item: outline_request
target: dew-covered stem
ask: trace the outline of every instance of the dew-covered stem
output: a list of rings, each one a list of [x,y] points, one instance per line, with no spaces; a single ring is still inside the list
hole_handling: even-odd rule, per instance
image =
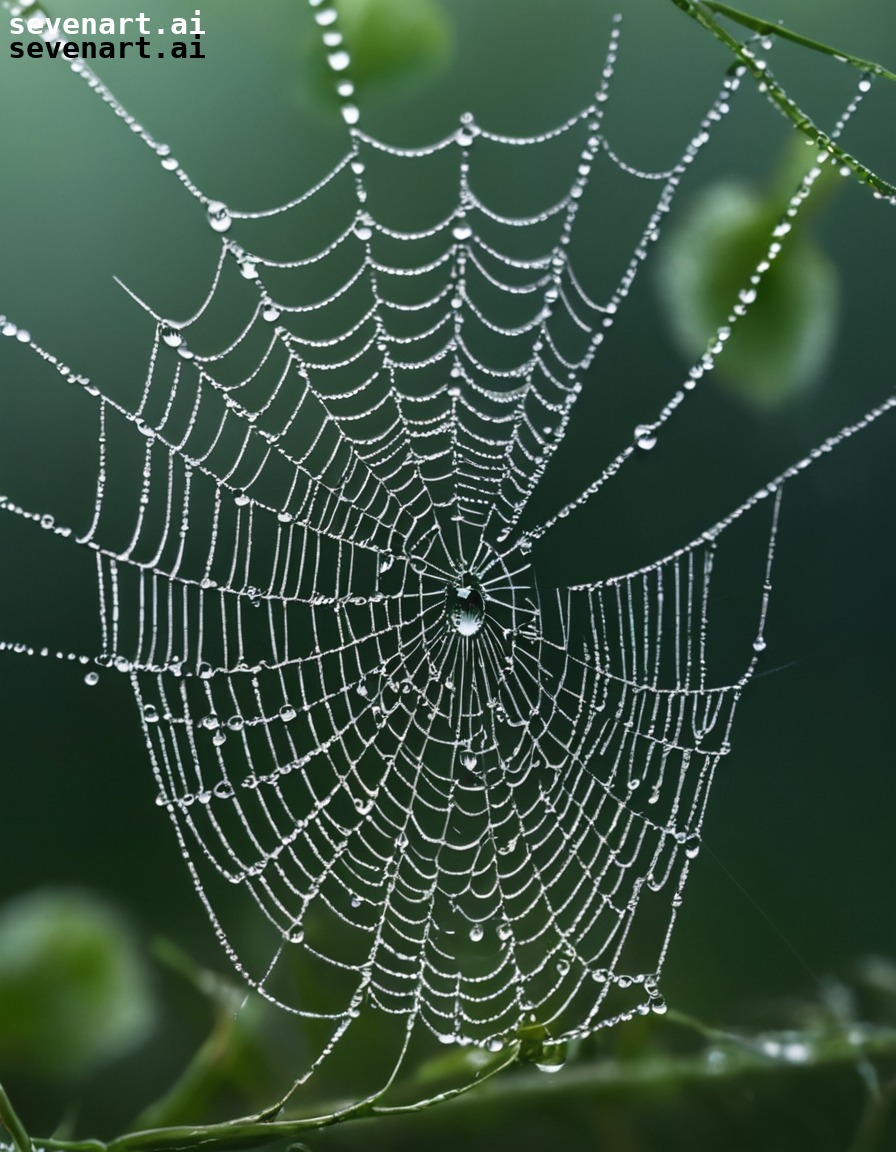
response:
[[[880,65],[857,58],[766,21],[707,0],[671,0],[675,5],[708,31],[731,51],[739,63],[757,82],[768,99],[804,136],[841,165],[848,168],[877,194],[890,199],[896,198],[896,186],[876,173],[840,146],[812,120],[771,75],[764,60],[758,58],[750,47],[741,43],[714,18],[716,14],[723,15],[762,36],[778,36],[857,67],[867,74],[894,80],[896,75]]]

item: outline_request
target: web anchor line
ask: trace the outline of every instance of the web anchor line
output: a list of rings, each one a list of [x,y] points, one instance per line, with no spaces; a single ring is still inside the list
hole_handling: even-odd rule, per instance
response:
[[[628,162],[604,127],[620,39],[614,21],[595,96],[555,128],[529,137],[495,133],[465,113],[456,131],[431,146],[396,147],[364,131],[335,7],[309,0],[326,49],[349,144],[345,156],[305,192],[277,207],[243,212],[205,193],[81,60],[70,68],[199,203],[221,246],[203,301],[186,319],[174,319],[121,285],[149,318],[152,345],[138,381],[96,383],[65,365],[4,316],[0,332],[97,406],[96,477],[80,532],[8,495],[0,509],[95,554],[99,654],[56,656],[128,674],[158,792],[202,904],[229,959],[249,987],[308,1025],[310,1061],[296,1088],[361,1037],[372,1019],[391,1039],[384,1080],[358,1107],[379,1101],[419,1042],[472,1045],[510,1056],[533,1027],[557,1044],[665,1007],[659,981],[690,869],[698,855],[713,775],[730,747],[735,711],[764,653],[782,497],[788,482],[896,407],[894,395],[827,439],[690,542],[649,564],[599,581],[547,588],[535,565],[561,519],[580,513],[633,456],[652,449],[749,309],[828,160],[820,156],[797,188],[729,317],[651,422],[639,425],[580,494],[529,529],[520,527],[564,438],[598,356],[686,178],[738,91],[743,67],[727,78],[674,165],[649,173]],[[653,189],[620,266],[606,268],[602,288],[576,242],[601,174]],[[720,607],[719,570],[732,536],[758,524],[760,563],[735,672],[718,671],[709,644]],[[565,177],[564,191],[513,215],[477,178],[485,152],[536,165],[549,154]],[[443,163],[452,197],[429,217],[400,226],[374,209],[381,181],[408,179],[432,159]],[[258,229],[278,223],[305,236],[307,212],[333,214],[329,236],[298,257],[257,244]],[[4,641],[0,651],[46,655],[51,649]],[[838,140],[864,93],[862,87],[830,135]]]

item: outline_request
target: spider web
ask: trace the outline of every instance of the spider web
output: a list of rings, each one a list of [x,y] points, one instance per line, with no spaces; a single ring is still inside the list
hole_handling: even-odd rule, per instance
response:
[[[526,516],[605,340],[685,176],[736,95],[742,73],[732,71],[675,166],[647,173],[624,162],[603,129],[619,38],[614,24],[597,94],[556,129],[528,137],[501,136],[464,115],[456,132],[430,147],[395,147],[364,132],[334,11],[313,2],[341,97],[348,151],[325,178],[287,204],[261,212],[239,211],[207,196],[83,62],[70,65],[202,207],[221,248],[206,300],[187,320],[173,320],[141,301],[154,332],[145,376],[125,400],[63,364],[10,318],[1,327],[75,384],[97,413],[97,479],[90,524],[80,532],[6,498],[2,508],[94,553],[102,644],[96,667],[113,666],[130,678],[159,791],[199,894],[234,967],[265,997],[319,1026],[312,1070],[369,1014],[393,1023],[400,1061],[415,1032],[499,1051],[535,1020],[558,1042],[641,1013],[665,1011],[658,980],[691,863],[697,855],[713,773],[729,746],[733,714],[763,649],[781,494],[790,479],[896,404],[894,397],[836,434],[682,549],[621,576],[573,586],[540,587],[534,565],[558,522],[593,498],[631,459],[651,450],[748,309],[828,158],[821,156],[797,189],[725,324],[670,398],[580,493],[539,521]],[[707,656],[714,571],[729,536],[743,527],[762,557],[738,674],[718,680]],[[599,293],[573,240],[594,184],[620,177],[652,197],[630,255]],[[556,199],[526,214],[506,215],[477,190],[477,166],[556,164],[564,185]],[[450,192],[441,216],[417,229],[392,221],[376,190],[392,181]],[[315,223],[321,201],[331,210],[326,240]],[[861,90],[831,134],[836,139],[861,100]]]

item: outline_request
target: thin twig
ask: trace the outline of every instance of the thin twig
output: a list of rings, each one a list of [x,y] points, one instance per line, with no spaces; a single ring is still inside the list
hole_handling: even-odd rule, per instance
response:
[[[854,56],[840,49],[797,33],[780,24],[763,19],[713,0],[703,0],[705,7],[714,13],[724,16],[761,36],[772,35],[834,58],[839,62],[846,63],[864,73],[868,73],[892,81],[896,81],[896,75],[878,63]]]
[[[19,1152],[33,1152],[32,1143],[24,1126],[14,1109],[1,1083],[0,1086],[0,1123],[7,1131],[12,1139],[15,1149]]]
[[[841,59],[866,73],[896,81],[896,75],[875,63],[861,60],[772,23],[755,18],[710,0],[672,0],[673,4],[694,20],[728,48],[742,67],[752,75],[772,104],[805,136],[824,152],[849,169],[865,184],[884,197],[896,201],[896,186],[877,174],[841,147],[811,119],[771,75],[763,61],[757,58],[753,51],[730,34],[715,18],[716,12],[762,35],[779,36],[811,49]]]
[[[355,1105],[320,1108],[316,1115],[261,1121],[251,1118],[216,1124],[172,1127],[125,1134],[104,1145],[97,1141],[40,1140],[41,1152],[176,1152],[203,1147],[206,1152],[234,1152],[294,1141],[308,1132],[352,1120],[422,1112],[453,1097],[456,1106],[489,1107],[498,1102],[509,1108],[515,1100],[537,1094],[548,1082],[552,1093],[600,1095],[626,1089],[639,1091],[652,1084],[670,1087],[699,1082],[721,1083],[756,1074],[777,1074],[791,1067],[802,1070],[855,1066],[865,1061],[892,1060],[896,1053],[896,1029],[867,1026],[853,1035],[786,1032],[742,1035],[709,1028],[690,1018],[678,1017],[674,1022],[700,1033],[709,1043],[704,1052],[691,1056],[645,1055],[643,1059],[621,1061],[610,1058],[573,1064],[557,1077],[546,1078],[542,1073],[523,1074],[492,1079],[517,1059],[515,1050],[468,1084],[407,1105],[385,1106],[368,1100]],[[16,1143],[16,1152],[32,1152],[23,1144]]]

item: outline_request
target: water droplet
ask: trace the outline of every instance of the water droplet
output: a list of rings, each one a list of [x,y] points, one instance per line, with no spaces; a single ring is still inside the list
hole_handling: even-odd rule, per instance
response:
[[[781,1053],[784,1059],[792,1063],[804,1063],[808,1061],[812,1053],[809,1045],[800,1041],[788,1041],[783,1044]]]
[[[245,722],[242,717],[238,715],[234,715],[227,720],[227,726],[229,730],[236,732],[240,731],[244,728]]]
[[[197,673],[200,679],[207,680],[213,676],[213,671],[210,665],[206,662],[200,662],[197,667]]]
[[[567,1047],[565,1043],[546,1043],[542,1045],[540,1053],[536,1056],[533,1062],[538,1070],[550,1074],[558,1072],[564,1065],[566,1061]]]
[[[654,448],[657,442],[657,438],[654,429],[649,425],[638,425],[635,429],[634,433],[637,446],[643,450],[648,451]]]
[[[239,491],[234,497],[234,503],[239,507],[246,507],[251,501],[251,499],[245,491]]]
[[[146,723],[157,723],[160,719],[157,707],[151,703],[147,703],[143,708],[143,718]]]
[[[360,118],[360,112],[356,105],[352,104],[344,104],[341,110],[342,117],[345,123],[350,126],[357,124]]]
[[[452,228],[452,233],[455,239],[462,241],[469,239],[472,235],[472,228],[465,221],[461,220]]]
[[[246,259],[240,262],[240,273],[242,277],[249,280],[253,280],[258,278],[258,273],[257,264],[252,260]]]
[[[767,644],[766,640],[760,636],[755,639],[752,646],[754,651],[758,653],[766,650]]]
[[[207,219],[210,226],[213,230],[219,233],[226,232],[231,228],[232,220],[226,205],[219,201],[210,201],[207,206]]]
[[[348,68],[351,62],[348,52],[340,50],[329,54],[328,59],[328,63],[331,69],[335,71],[343,71]]]
[[[356,799],[355,804],[356,811],[361,815],[365,815],[369,814],[373,807],[374,802],[372,797],[368,797]]]
[[[474,924],[469,931],[469,939],[473,942],[480,942],[484,936],[484,929],[482,924]]]
[[[272,304],[268,304],[262,309],[261,313],[262,319],[268,322],[274,322],[280,318],[281,314],[278,308]]]
[[[462,763],[465,768],[471,771],[475,770],[477,765],[477,757],[472,751],[467,751],[462,753],[460,758]]]
[[[216,730],[219,726],[219,720],[213,713],[202,718],[199,723],[201,727],[207,730]]]
[[[512,936],[512,928],[509,922],[503,921],[497,926],[497,934],[499,939],[503,941],[509,940]]]
[[[213,732],[212,741],[215,746],[221,746],[226,740],[226,734],[223,730],[219,729]]]
[[[99,673],[93,670],[86,673],[84,677],[84,681],[85,685],[92,687],[97,685],[99,678]]]
[[[485,620],[485,602],[484,597],[475,580],[470,576],[465,576],[457,586],[449,588],[446,605],[446,610],[450,624],[461,636],[468,637],[476,635],[481,629]]]
[[[720,1073],[724,1071],[728,1064],[728,1055],[724,1050],[712,1047],[706,1051],[705,1058],[710,1071],[716,1073]]]
[[[162,339],[164,343],[170,347],[175,348],[179,347],[183,342],[183,338],[180,332],[175,328],[168,324],[163,324],[160,329]]]
[[[283,722],[288,722],[294,719],[297,715],[296,710],[293,706],[286,704],[279,710],[279,717]]]
[[[492,1053],[500,1052],[504,1048],[504,1044],[503,1040],[497,1037],[493,1037],[487,1041],[486,1046],[487,1050]]]
[[[43,529],[48,530],[53,528],[55,524],[55,521],[53,516],[49,514],[44,514],[40,520],[40,525]]]

